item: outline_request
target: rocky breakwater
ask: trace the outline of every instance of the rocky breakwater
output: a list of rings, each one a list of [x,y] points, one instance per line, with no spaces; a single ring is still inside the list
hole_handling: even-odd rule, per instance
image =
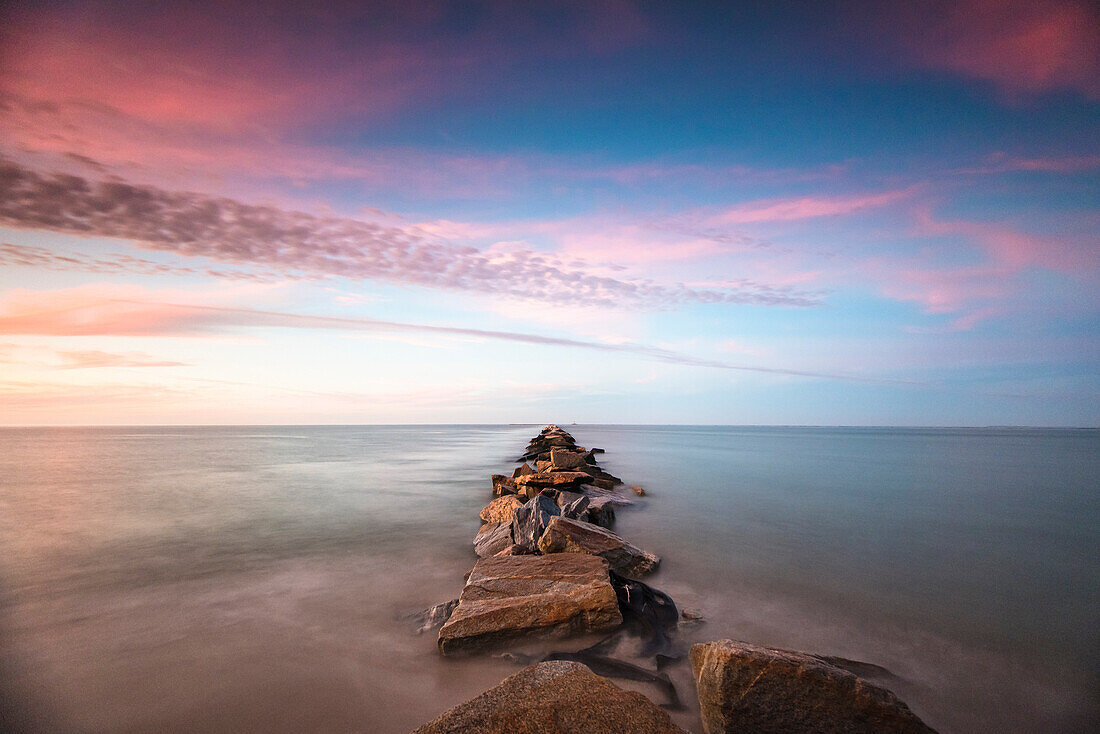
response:
[[[656,570],[661,560],[613,532],[614,507],[634,504],[619,479],[600,468],[595,457],[603,450],[583,448],[563,429],[550,425],[530,442],[511,475],[492,475],[492,499],[479,514],[484,523],[474,539],[476,562],[459,597],[415,616],[420,632],[438,627],[438,647],[444,656],[490,651],[529,666],[483,694],[448,711],[416,732],[533,732],[680,732],[664,709],[684,709],[668,671],[674,666],[684,672],[688,649],[677,637],[681,617],[672,598],[638,579]],[[727,640],[692,645],[689,660],[697,690],[702,727],[706,734],[804,732],[846,734],[935,734],[893,693],[865,678],[893,676],[872,664]],[[537,655],[498,652],[501,645],[536,638],[562,638],[595,633],[604,637],[585,648]],[[659,707],[640,693],[624,691],[600,676],[646,683],[664,700]],[[683,621],[701,621],[697,615],[684,613]],[[630,487],[635,496],[646,496],[641,487]],[[634,648],[625,660],[624,648]]]
[[[485,650],[513,640],[532,637],[563,637],[614,630],[624,622],[615,577],[640,576],[656,570],[660,558],[626,541],[611,530],[614,506],[633,502],[619,488],[621,480],[600,468],[595,453],[577,445],[574,438],[558,426],[548,426],[532,439],[511,475],[492,475],[492,500],[479,514],[484,523],[474,539],[474,551],[480,558],[470,573],[453,612],[439,630],[438,645],[444,655]]]

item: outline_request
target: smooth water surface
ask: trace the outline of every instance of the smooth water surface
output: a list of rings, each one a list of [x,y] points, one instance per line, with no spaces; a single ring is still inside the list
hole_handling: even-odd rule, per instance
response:
[[[405,732],[516,671],[516,664],[493,656],[443,661],[431,635],[416,635],[401,615],[456,596],[474,559],[470,544],[489,494],[488,474],[506,471],[537,426],[379,426],[371,427],[217,427],[0,429],[0,631],[3,708],[23,727],[44,731],[158,732],[162,731]],[[651,582],[706,617],[707,624],[683,630],[684,642],[729,637],[876,662],[899,676],[890,686],[940,732],[1085,731],[1096,725],[1100,646],[1100,534],[1100,432],[1083,430],[783,428],[568,426],[580,444],[604,447],[603,466],[649,492],[639,506],[620,512],[616,531],[664,558]],[[702,731],[692,708],[674,715],[685,728]],[[682,667],[675,675],[685,701],[695,697]]]

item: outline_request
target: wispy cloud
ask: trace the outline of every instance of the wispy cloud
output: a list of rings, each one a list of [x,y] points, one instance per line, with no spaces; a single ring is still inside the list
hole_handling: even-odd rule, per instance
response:
[[[813,196],[782,198],[749,202],[732,207],[710,218],[712,224],[740,224],[782,222],[830,216],[846,215],[872,208],[882,207],[903,200],[912,194],[911,189],[841,196]]]
[[[130,240],[146,248],[242,266],[256,266],[292,277],[315,276],[378,280],[441,289],[507,295],[541,301],[667,309],[689,304],[712,303],[796,306],[817,306],[818,299],[785,289],[758,285],[736,289],[702,289],[614,278],[562,265],[544,255],[527,250],[489,255],[474,248],[456,245],[421,231],[338,217],[326,217],[203,195],[60,174],[47,175],[0,159],[0,224]]]
[[[698,357],[668,349],[631,342],[612,343],[511,331],[491,330],[372,319],[337,317],[252,309],[147,301],[99,298],[83,303],[70,301],[64,308],[52,307],[35,310],[32,305],[36,299],[42,304],[58,302],[54,295],[21,292],[16,307],[0,302],[0,333],[13,334],[65,336],[116,335],[173,336],[193,336],[230,327],[266,327],[340,330],[382,333],[408,333],[480,338],[527,345],[560,347],[637,357],[680,365],[803,377],[873,382],[908,382],[841,373],[827,373],[789,368],[756,366]]]

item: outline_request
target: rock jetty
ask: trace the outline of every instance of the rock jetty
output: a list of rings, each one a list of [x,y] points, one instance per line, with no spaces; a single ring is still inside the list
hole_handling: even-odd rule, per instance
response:
[[[617,629],[624,622],[612,573],[635,577],[654,571],[661,559],[631,544],[609,529],[614,519],[613,506],[632,503],[619,488],[623,481],[600,468],[593,451],[577,445],[572,435],[552,424],[530,441],[512,474],[491,476],[493,498],[479,514],[484,523],[473,540],[475,554],[481,558],[474,567],[452,613],[439,630],[438,645],[444,655],[484,650],[527,637],[559,638]]]
[[[698,613],[679,613],[671,597],[638,579],[657,570],[661,558],[636,546],[614,532],[615,508],[632,505],[647,493],[637,484],[624,491],[622,480],[601,469],[595,457],[604,450],[579,447],[570,433],[550,424],[529,442],[511,475],[491,475],[491,500],[479,513],[483,524],[472,542],[477,559],[458,598],[411,616],[419,632],[438,628],[438,648],[444,656],[492,651],[529,666],[472,700],[451,709],[413,734],[441,734],[462,732],[580,734],[611,732],[682,732],[665,711],[684,708],[666,668],[685,664],[687,648],[676,639],[679,626],[703,623]],[[935,734],[893,693],[859,676],[889,672],[871,664],[726,640],[692,645],[690,659],[705,734],[808,732],[827,734]],[[580,650],[550,652],[541,656],[498,651],[502,646],[535,638],[559,639],[597,633],[604,638]],[[604,677],[646,682],[665,700],[658,706],[641,693],[623,691]],[[626,635],[641,640],[632,661],[613,657]]]

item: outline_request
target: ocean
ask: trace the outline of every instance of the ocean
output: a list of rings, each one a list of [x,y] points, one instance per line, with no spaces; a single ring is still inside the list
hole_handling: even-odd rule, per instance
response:
[[[418,635],[404,615],[455,597],[475,559],[471,545],[481,507],[490,500],[490,473],[507,473],[538,425],[516,426],[357,426],[52,428],[0,429],[0,707],[10,730],[62,732],[406,732],[518,671],[518,663],[493,655],[443,660],[431,634]],[[890,687],[939,732],[1067,732],[1096,730],[1100,710],[1100,431],[1063,429],[931,429],[565,425],[581,445],[605,448],[600,465],[648,493],[636,506],[620,510],[615,531],[664,560],[649,582],[707,620],[682,631],[680,642],[730,638],[871,662],[894,673]],[[678,724],[701,733],[690,677],[682,665],[673,674],[688,708],[673,714]],[[643,683],[616,682],[652,695]]]

